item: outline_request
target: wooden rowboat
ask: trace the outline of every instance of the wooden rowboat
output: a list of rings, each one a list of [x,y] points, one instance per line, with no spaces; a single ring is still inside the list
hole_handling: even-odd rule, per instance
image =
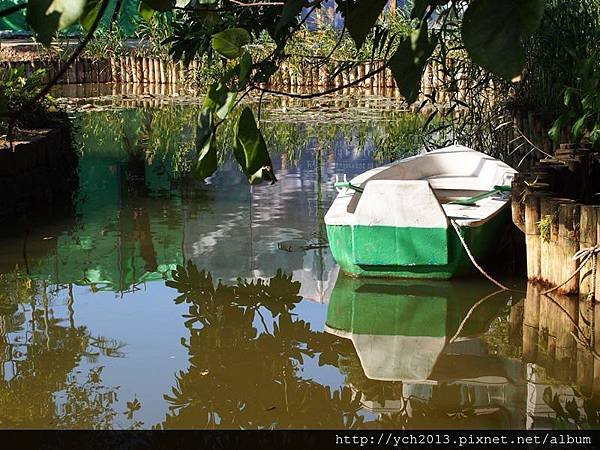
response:
[[[447,279],[472,271],[473,267],[464,248],[465,243],[476,260],[484,258],[495,248],[510,219],[510,184],[516,171],[501,161],[463,146],[456,145],[408,158],[367,171],[351,180],[336,183],[339,193],[324,218],[332,254],[344,272],[357,276]],[[462,244],[458,234],[465,240]]]

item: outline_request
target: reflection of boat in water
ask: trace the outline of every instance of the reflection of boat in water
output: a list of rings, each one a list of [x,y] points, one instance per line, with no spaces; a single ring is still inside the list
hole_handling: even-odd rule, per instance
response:
[[[491,322],[506,305],[508,293],[495,292],[495,287],[486,282],[394,280],[357,279],[339,276],[331,297],[328,310],[326,329],[329,333],[352,340],[366,379],[401,383],[402,398],[428,402],[450,387],[460,393],[456,399],[457,405],[468,404],[482,415],[498,410],[498,404],[505,405],[513,389],[510,365],[506,361],[488,353],[486,344],[476,337],[486,332]],[[398,398],[373,401],[363,396],[363,404],[374,411],[387,412],[400,409],[403,400]]]

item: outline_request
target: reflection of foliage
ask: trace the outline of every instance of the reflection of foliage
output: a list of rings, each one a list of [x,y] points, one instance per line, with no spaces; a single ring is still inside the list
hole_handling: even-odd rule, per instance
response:
[[[182,293],[175,301],[189,303],[186,325],[190,330],[190,338],[182,341],[190,353],[190,369],[178,374],[171,395],[166,395],[171,411],[160,426],[165,428],[188,427],[262,428],[313,427],[356,427],[363,422],[357,412],[360,407],[359,399],[347,387],[332,392],[330,388],[301,377],[300,365],[308,358],[318,357],[320,364],[330,364],[338,358],[330,352],[337,339],[325,333],[311,330],[310,324],[295,317],[291,312],[298,301],[299,284],[280,271],[269,280],[241,281],[231,287],[220,282],[215,286],[210,275],[188,263],[186,267],[179,267],[169,285]],[[200,329],[191,328],[196,323],[201,325]]]
[[[105,386],[101,379],[102,366],[90,369],[86,380],[82,382],[72,375],[68,376],[67,384],[64,390],[65,396],[64,404],[59,407],[60,413],[56,427],[63,428],[106,429],[111,428],[116,415],[114,407],[118,399],[116,389]]]
[[[274,110],[264,112],[265,119],[261,127],[266,141],[273,154],[283,154],[292,159],[298,159],[307,148],[317,146],[322,149],[335,149],[341,145],[366,151],[372,145],[376,150],[375,157],[381,160],[390,160],[416,153],[423,148],[433,148],[445,142],[446,137],[440,132],[430,133],[439,127],[436,119],[424,129],[426,116],[409,113],[392,114],[382,109],[370,109],[350,105],[357,100],[350,97],[344,101],[336,98],[336,103],[329,106],[313,105],[309,102],[283,108],[275,102],[272,106]],[[196,155],[195,145],[196,127],[189,125],[194,123],[198,108],[191,106],[172,106],[164,108],[109,111],[103,111],[81,115],[79,121],[81,147],[86,155],[99,151],[116,151],[125,162],[130,155],[139,155],[149,164],[160,161],[176,175],[185,175],[191,172]],[[219,132],[219,160],[223,161],[232,147],[233,135],[231,127],[220,127]],[[322,110],[327,110],[329,117]]]
[[[12,314],[17,310],[18,304],[21,299],[33,297],[35,295],[37,286],[33,281],[22,274],[20,268],[16,267],[14,271],[9,273],[0,274],[0,316]]]
[[[585,397],[573,388],[574,397],[566,400],[563,407],[558,394],[553,392],[552,388],[549,386],[544,389],[543,396],[544,403],[553,410],[555,414],[556,428],[562,429],[569,428],[585,429],[596,428],[600,427],[600,398],[596,395],[589,397]],[[583,414],[580,410],[578,402],[582,404]]]
[[[77,369],[84,360],[93,365],[100,353],[106,356],[118,356],[123,344],[107,338],[92,336],[85,326],[76,326],[71,315],[67,326],[55,315],[51,304],[53,296],[58,293],[58,289],[48,288],[45,283],[35,282],[17,271],[13,274],[0,276],[0,297],[4,302],[7,298],[13,305],[28,305],[25,310],[11,311],[5,314],[0,311],[0,382],[0,423],[2,427],[51,428],[111,428],[116,417],[117,387],[105,386],[101,376],[104,367],[96,365],[87,370],[87,376],[81,375]],[[4,368],[10,368],[8,373],[4,373]]]

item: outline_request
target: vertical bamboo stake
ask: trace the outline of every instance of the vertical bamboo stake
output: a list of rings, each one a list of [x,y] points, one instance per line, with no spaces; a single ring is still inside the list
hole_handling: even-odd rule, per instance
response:
[[[164,60],[160,59],[159,62],[160,78],[160,82],[161,84],[165,84],[167,81],[165,66]]]
[[[183,82],[184,84],[186,79],[185,74],[185,67],[183,61],[181,61],[178,63],[179,71],[179,82],[183,84]]]
[[[366,64],[362,63],[358,66],[358,78],[363,78],[365,75],[365,65]],[[365,81],[361,81],[359,85],[362,87],[365,86]]]
[[[161,80],[160,73],[160,63],[158,59],[154,57],[153,61],[154,75],[154,79],[156,84],[160,84]]]
[[[579,249],[579,236],[580,210],[579,206],[573,202],[568,203],[561,203],[559,206],[559,224],[557,248],[557,257],[554,264],[558,264],[555,283],[560,284],[567,280],[576,270],[579,263],[571,258]],[[558,290],[562,293],[569,294],[574,294],[578,293],[579,283],[579,277],[575,276],[565,285]]]
[[[372,77],[370,77],[365,80],[365,86],[366,88],[370,88],[373,87],[373,81]],[[365,75],[369,73],[371,71],[371,67],[369,62],[366,62],[364,65]]]
[[[177,77],[178,73],[176,63],[174,62],[170,62],[171,67],[171,71],[172,75],[171,76],[173,85],[178,83]]]
[[[142,83],[143,81],[142,58],[143,59],[142,57],[136,56],[135,59],[135,65],[138,83]]]
[[[126,69],[126,67],[124,59],[121,55],[118,59],[119,71],[119,76],[118,81],[122,83],[123,83],[127,82]]]
[[[536,195],[530,194],[525,197],[525,226],[527,257],[527,271],[528,279],[534,281],[540,280],[541,276],[541,239],[538,224],[540,220],[540,197]]]
[[[147,83],[149,81],[148,68],[148,58],[146,57],[142,57],[141,60],[141,80],[139,80],[143,83]]]
[[[119,81],[119,77],[116,70],[116,60],[114,56],[111,56],[109,62],[110,60],[110,70],[111,76],[110,81],[114,83]]]
[[[554,242],[552,238],[552,226],[550,226],[550,230],[542,237],[541,242],[540,280],[544,282],[553,284],[552,273],[552,265],[553,263],[551,254],[554,246]],[[544,221],[544,223],[548,223],[548,221],[555,221],[553,208],[554,210],[553,198],[545,197],[540,200],[540,220]]]
[[[123,77],[125,82],[128,83],[132,81],[130,63],[130,61],[128,56],[123,56],[121,57],[121,61],[123,72]]]

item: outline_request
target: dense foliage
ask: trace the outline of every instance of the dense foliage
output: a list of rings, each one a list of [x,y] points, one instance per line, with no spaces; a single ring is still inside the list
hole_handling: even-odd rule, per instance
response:
[[[288,0],[284,2],[261,2],[221,0],[140,0],[139,12],[142,17],[149,19],[157,12],[175,12],[174,31],[165,41],[174,59],[188,62],[199,55],[205,55],[212,64],[221,68],[220,79],[210,86],[204,102],[204,109],[198,117],[197,145],[199,157],[196,172],[201,179],[211,175],[217,167],[215,139],[217,127],[226,121],[242,97],[237,94],[255,90],[269,92],[260,84],[268,81],[288,55],[286,45],[302,32],[304,24],[324,4],[323,0]],[[525,62],[524,40],[535,31],[542,17],[544,0],[511,0],[501,3],[491,0],[415,0],[410,9],[408,27],[400,33],[382,21],[387,0],[334,0],[344,24],[342,35],[346,33],[352,38],[356,53],[360,52],[368,39],[372,39],[371,56],[384,61],[384,65],[366,74],[365,79],[387,67],[391,69],[397,85],[407,102],[414,102],[419,92],[420,80],[426,63],[445,41],[449,32],[454,36],[460,31],[460,44],[476,64],[506,79],[518,79]],[[27,21],[41,43],[49,45],[55,33],[78,21],[90,33],[82,42],[87,44],[104,15],[109,13],[109,0],[46,0],[27,2]],[[252,110],[246,108],[235,120],[234,154],[251,183],[275,180],[266,145]],[[248,46],[266,39],[272,43],[270,51],[257,60],[248,50]],[[335,58],[337,44],[326,57]]]

